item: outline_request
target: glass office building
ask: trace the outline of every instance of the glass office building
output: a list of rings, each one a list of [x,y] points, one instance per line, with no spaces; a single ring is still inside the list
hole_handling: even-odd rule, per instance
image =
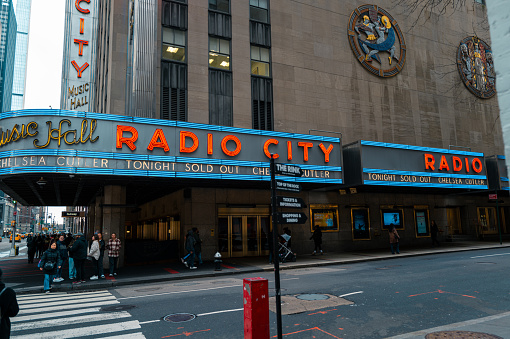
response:
[[[16,6],[16,19],[17,23],[16,46],[12,95],[11,110],[16,110],[23,109],[24,103],[24,98],[27,60],[29,30],[30,22],[31,0],[18,0]]]
[[[11,0],[2,0],[2,5],[0,11],[1,31],[0,54],[0,108],[2,112],[10,111],[11,107],[11,100],[13,84],[13,75],[15,55],[16,35],[17,25],[13,5]]]

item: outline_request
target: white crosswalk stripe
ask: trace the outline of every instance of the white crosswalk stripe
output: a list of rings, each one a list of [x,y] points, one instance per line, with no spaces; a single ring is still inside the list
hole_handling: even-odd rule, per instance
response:
[[[118,338],[141,339],[145,337],[141,331],[139,320],[133,320],[131,314],[125,311],[102,312],[100,307],[120,304],[112,294],[107,291],[97,291],[95,292],[73,293],[69,294],[63,293],[42,294],[19,296],[18,300],[20,311],[17,317],[11,318],[11,338],[15,339],[30,338],[74,338],[91,336],[97,338],[111,339]]]

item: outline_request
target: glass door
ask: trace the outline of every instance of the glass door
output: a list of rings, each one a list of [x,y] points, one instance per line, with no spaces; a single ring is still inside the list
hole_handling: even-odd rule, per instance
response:
[[[494,207],[478,207],[478,219],[482,235],[483,234],[493,234],[498,233],[497,223],[496,216],[496,211]]]
[[[462,234],[462,229],[460,213],[460,208],[458,207],[454,207],[452,208],[448,208],[447,211],[447,220],[448,224],[447,227],[450,228],[444,231],[448,232],[444,235],[446,236],[460,234]]]
[[[218,219],[218,246],[222,256],[227,257],[254,256],[265,255],[269,255],[269,247],[268,242],[270,219],[268,216],[247,215],[231,215],[227,216],[220,216]]]

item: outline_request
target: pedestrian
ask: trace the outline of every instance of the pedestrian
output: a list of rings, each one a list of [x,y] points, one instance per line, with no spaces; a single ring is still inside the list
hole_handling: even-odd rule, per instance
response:
[[[44,251],[43,250],[44,245],[44,241],[41,235],[39,233],[36,240],[36,245],[37,259],[40,259]]]
[[[395,251],[398,255],[400,253],[399,250],[399,240],[400,238],[396,229],[394,225],[392,224],[390,224],[389,229],[389,236],[390,246],[392,254],[395,254]]]
[[[98,241],[96,237],[98,236],[94,235],[93,235],[91,241],[92,239],[92,241],[88,254],[88,258],[92,259],[92,264],[94,272],[92,276],[91,275],[90,280],[97,280],[98,278],[98,261],[100,254],[99,242]]]
[[[103,267],[104,254],[106,245],[104,239],[103,241],[102,233],[97,233],[100,250],[100,255],[98,261],[98,276],[101,278],[105,278],[104,274]]]
[[[322,246],[322,233],[319,225],[315,225],[313,234],[312,235],[310,238],[311,241],[313,238],[314,244],[314,250],[312,254],[313,255],[314,255],[318,252],[316,251],[320,251],[320,254],[323,255]]]
[[[28,252],[27,250],[28,258],[28,263],[32,263],[34,262],[34,258],[36,251],[36,240],[30,233],[27,239],[27,246]]]
[[[121,240],[116,237],[116,233],[112,233],[107,245],[106,244],[106,249],[108,249],[109,263],[109,275],[110,277],[118,275],[117,274],[118,262],[119,254],[120,256]]]
[[[61,267],[58,269],[55,277],[52,282],[61,282],[65,279],[62,276],[62,272],[64,264],[67,262],[68,258],[68,254],[67,247],[65,243],[65,238],[63,234],[59,236],[59,240],[57,242],[57,249],[59,252],[62,263]]]
[[[19,312],[19,308],[17,300],[15,291],[11,288],[6,287],[4,283],[0,281],[0,308],[1,312],[0,333],[0,339],[8,339],[10,336],[11,325],[10,320],[11,317],[15,317]],[[2,271],[0,268],[0,280],[2,276]]]
[[[80,232],[75,235],[76,239],[72,246],[70,251],[72,254],[73,259],[76,270],[76,280],[72,283],[77,284],[84,283],[85,275],[84,262],[87,256],[87,246],[84,238],[83,233]]]
[[[195,269],[198,267],[194,266],[195,251],[195,237],[194,239],[192,230],[189,230],[187,235],[185,249],[186,249],[188,253],[187,260],[187,266],[191,269]]]
[[[440,246],[440,244],[438,240],[438,237],[439,229],[434,219],[431,224],[431,234],[432,246],[435,247],[435,245]]]
[[[72,280],[76,279],[76,269],[74,263],[73,255],[71,251],[72,245],[73,245],[75,240],[74,240],[71,235],[71,240],[67,246],[68,255],[69,265],[69,277],[70,281],[74,281]],[[66,244],[68,239],[69,238],[66,238]]]
[[[199,230],[195,227],[192,228],[193,232],[193,236],[195,241],[194,250],[195,248],[195,258],[197,258],[199,266],[200,265],[204,264],[203,263],[201,255],[201,248],[202,240],[200,239]]]
[[[50,293],[53,278],[56,274],[58,269],[61,268],[62,262],[60,257],[60,253],[57,249],[57,241],[52,240],[50,244],[49,249],[44,252],[42,256],[41,260],[39,264],[40,270],[44,272],[44,293]]]

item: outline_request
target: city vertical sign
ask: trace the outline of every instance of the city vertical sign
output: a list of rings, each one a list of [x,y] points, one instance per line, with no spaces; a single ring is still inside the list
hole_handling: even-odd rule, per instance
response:
[[[95,87],[94,83],[96,66],[97,16],[99,0],[67,0],[66,5],[66,13],[64,43],[63,74],[62,84],[61,107],[63,109],[82,111],[93,111],[93,107]]]

